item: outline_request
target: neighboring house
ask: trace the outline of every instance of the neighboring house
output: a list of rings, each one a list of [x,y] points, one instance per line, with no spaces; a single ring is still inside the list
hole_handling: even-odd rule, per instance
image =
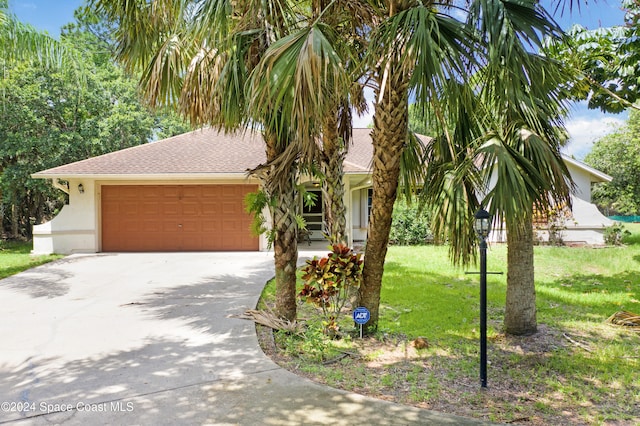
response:
[[[247,193],[258,190],[258,180],[247,177],[247,171],[266,161],[261,135],[251,133],[223,134],[211,129],[204,129],[38,172],[33,177],[51,180],[54,186],[69,194],[69,202],[54,219],[33,227],[34,253],[82,253],[126,251],[197,251],[266,250],[268,246],[265,237],[254,237],[248,229],[252,218],[245,212],[243,200]],[[350,242],[365,240],[371,201],[371,170],[372,148],[370,129],[354,129],[352,142],[344,163],[345,202],[348,210],[347,220]],[[585,201],[574,205],[579,209],[595,209],[590,202],[590,183],[611,180],[608,176],[568,158],[567,164],[578,185],[576,196]],[[315,206],[302,209],[313,239],[322,240],[323,214],[320,189],[317,182],[309,181],[307,187],[319,196]],[[589,226],[594,228],[599,219],[590,221]]]
[[[611,182],[613,178],[604,173],[570,157],[563,155],[563,159],[574,181],[575,187],[572,196],[572,210],[563,223],[566,229],[559,229],[562,240],[566,243],[572,243],[594,245],[604,245],[603,229],[614,224],[612,220],[603,215],[591,201],[591,190],[594,183]],[[538,231],[539,235],[544,239],[548,238],[548,232],[543,229]]]

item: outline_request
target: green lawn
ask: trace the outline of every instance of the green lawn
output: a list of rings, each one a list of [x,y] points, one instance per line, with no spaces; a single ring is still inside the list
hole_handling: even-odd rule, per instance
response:
[[[640,225],[625,225],[635,233],[625,240],[627,246],[599,248],[535,247],[535,262],[539,333],[529,337],[513,337],[502,334],[506,284],[506,246],[491,245],[488,252],[488,271],[504,271],[505,275],[489,275],[488,280],[489,390],[480,391],[478,378],[479,302],[479,278],[451,265],[447,257],[447,247],[390,247],[387,258],[381,300],[381,318],[377,338],[363,341],[349,336],[341,341],[317,343],[317,333],[292,350],[292,339],[275,338],[291,357],[283,363],[289,368],[334,386],[404,403],[495,421],[534,424],[640,424],[640,333],[608,324],[605,320],[616,311],[625,310],[640,314]],[[429,349],[415,351],[409,343],[419,336],[429,341]],[[324,365],[340,351],[360,353],[358,358],[349,357]],[[356,335],[349,319],[343,322],[344,330]],[[301,308],[301,317],[312,318],[308,305]],[[326,356],[317,356],[320,349]]]
[[[50,262],[63,256],[57,255],[33,256],[30,253],[32,246],[32,242],[15,242],[2,242],[0,246],[0,279],[10,276],[39,265]]]

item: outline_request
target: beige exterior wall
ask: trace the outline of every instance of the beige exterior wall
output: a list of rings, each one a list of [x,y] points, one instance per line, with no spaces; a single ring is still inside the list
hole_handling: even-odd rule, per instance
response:
[[[365,174],[352,174],[345,176],[345,193],[347,209],[347,217],[348,227],[351,231],[349,237],[349,242],[352,247],[355,241],[365,241],[367,236],[368,226],[368,218],[366,213],[367,199],[367,192],[371,185],[371,180],[369,175]]]

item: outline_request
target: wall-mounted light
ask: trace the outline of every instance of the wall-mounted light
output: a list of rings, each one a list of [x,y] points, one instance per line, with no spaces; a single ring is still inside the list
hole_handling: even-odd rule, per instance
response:
[[[78,186],[78,191],[81,195],[82,194],[86,191],[84,191],[84,187],[82,183],[81,182]]]

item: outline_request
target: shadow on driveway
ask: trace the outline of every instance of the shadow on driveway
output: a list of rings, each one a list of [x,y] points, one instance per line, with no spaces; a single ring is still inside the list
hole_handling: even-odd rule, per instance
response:
[[[0,412],[0,423],[39,424],[206,424],[277,425],[314,424],[348,425],[363,422],[370,424],[478,424],[473,421],[379,401],[321,386],[281,369],[263,354],[258,344],[253,322],[231,317],[255,306],[265,282],[273,276],[271,256],[263,253],[155,253],[75,257],[66,262],[55,262],[0,282],[0,299],[6,301],[0,307],[0,339],[4,347],[0,360],[0,402],[8,403]]]

